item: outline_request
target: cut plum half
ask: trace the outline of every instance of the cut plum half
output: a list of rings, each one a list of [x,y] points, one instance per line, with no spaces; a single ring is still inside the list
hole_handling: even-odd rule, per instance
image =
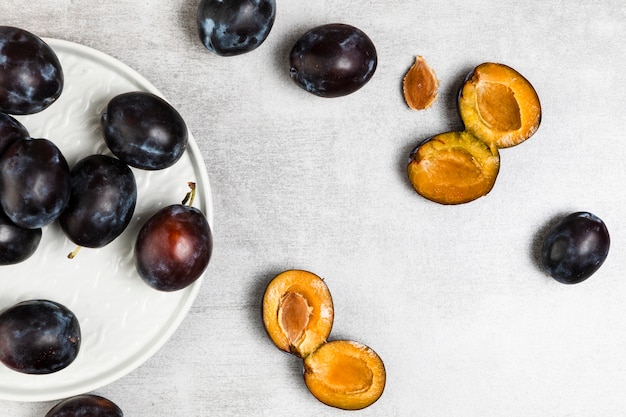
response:
[[[489,145],[468,132],[447,132],[435,136],[421,143],[411,152],[407,169],[409,179],[416,192],[426,198],[437,203],[449,205],[467,203],[485,195],[490,192],[494,185],[499,171],[500,163],[499,152],[497,147]]]
[[[346,340],[334,340],[324,344],[304,359],[304,380],[310,392],[324,404],[334,407],[347,410],[358,410],[369,406],[379,399],[385,389],[386,375],[384,364],[376,352],[367,346],[358,342]]]
[[[504,64],[487,62],[477,66],[467,77],[459,94],[459,111],[466,130],[482,140],[499,148],[508,148],[519,144],[531,137],[537,130],[541,121],[541,105],[537,94],[530,82],[514,69]]]
[[[266,289],[263,300],[263,316],[264,324],[268,334],[275,345],[280,349],[293,354],[299,357],[304,358],[327,340],[332,328],[334,317],[334,310],[331,294],[324,280],[311,272],[300,270],[287,270],[276,276],[269,284]]]

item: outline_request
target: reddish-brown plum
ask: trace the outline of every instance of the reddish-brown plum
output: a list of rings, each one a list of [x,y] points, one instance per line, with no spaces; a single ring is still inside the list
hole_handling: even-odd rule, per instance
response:
[[[209,264],[213,246],[212,235],[208,221],[204,214],[198,209],[191,206],[193,197],[188,205],[184,203],[171,205],[161,209],[146,221],[140,230],[136,240],[135,249],[135,263],[138,274],[149,286],[162,291],[174,291],[182,289],[190,285],[200,277]]]

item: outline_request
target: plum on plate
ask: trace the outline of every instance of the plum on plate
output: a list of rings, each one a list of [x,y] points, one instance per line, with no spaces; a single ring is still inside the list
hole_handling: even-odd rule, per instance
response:
[[[0,362],[18,372],[29,374],[49,374],[62,370],[71,364],[77,357],[81,342],[81,334],[79,322],[74,313],[62,304],[53,301],[42,299],[35,299],[20,302],[7,309],[0,314]]]
[[[134,252],[136,269],[139,275],[150,287],[162,291],[177,291],[190,285],[198,279],[207,268],[212,254],[213,242],[211,229],[206,217],[200,210],[192,206],[195,193],[195,184],[190,183],[192,190],[181,204],[175,204],[167,206],[159,210],[146,221],[141,228],[136,239]]]
[[[133,167],[146,170],[160,170],[171,166],[181,158],[188,146],[188,132],[187,127],[183,119],[176,109],[164,99],[152,93],[140,91],[134,91],[116,95],[109,101],[101,119],[101,124],[105,141],[112,153],[125,163]]]
[[[11,114],[22,115],[36,113],[45,109],[55,102],[62,93],[64,82],[64,76],[61,64],[55,52],[38,36],[23,29],[9,26],[0,26],[0,86],[0,111]]]
[[[59,217],[59,224],[66,235],[76,244],[82,247],[97,248],[105,246],[119,236],[126,228],[132,219],[137,199],[137,187],[133,172],[127,165],[118,159],[107,155],[96,154],[85,157],[76,163],[71,171],[71,185],[70,198],[67,206]]]
[[[47,139],[34,139],[28,138],[15,141],[0,157],[0,205],[12,222],[21,227],[28,228],[38,228],[48,225],[57,219],[68,203],[70,192],[70,171],[67,161],[59,148],[51,141]]]

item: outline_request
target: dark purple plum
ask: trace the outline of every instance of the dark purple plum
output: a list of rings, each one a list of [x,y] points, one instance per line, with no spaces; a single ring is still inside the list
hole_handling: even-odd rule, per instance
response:
[[[10,145],[19,139],[25,139],[30,137],[29,133],[25,127],[18,121],[9,115],[5,113],[0,112],[0,157]]]
[[[140,230],[135,243],[135,263],[138,274],[149,286],[161,291],[174,291],[182,289],[190,285],[198,279],[209,265],[213,244],[211,229],[205,216],[198,208],[192,207],[194,189],[188,204],[174,204],[161,209],[146,221]]]
[[[21,227],[28,228],[39,228],[49,224],[56,220],[68,203],[70,192],[70,171],[66,159],[58,147],[48,139],[33,139],[29,138],[16,141],[4,152],[0,158],[0,205],[12,222]]]
[[[104,397],[92,394],[83,394],[62,400],[49,410],[45,417],[123,417],[123,412],[114,402]]]
[[[276,7],[275,0],[201,0],[197,12],[197,26],[200,39],[203,44],[208,50],[221,56],[233,56],[249,52],[260,46],[267,38],[275,21]]]
[[[24,261],[34,254],[39,245],[42,235],[42,228],[32,229],[28,229],[17,226],[10,220],[2,210],[0,210],[0,265],[10,265],[19,263]]]
[[[20,115],[36,113],[41,111],[50,106],[61,95],[64,83],[64,77],[61,64],[55,52],[40,37],[20,28],[8,26],[0,26],[0,90],[0,111],[11,114]]]
[[[110,100],[101,119],[101,123],[106,144],[114,155],[130,166],[147,170],[158,170],[166,168],[178,161],[183,154],[188,144],[188,134],[187,127],[182,117],[167,101],[151,93],[137,91],[120,94]]]
[[[575,212],[564,217],[548,232],[543,243],[541,253],[541,260],[547,272],[556,280],[565,284],[574,284],[584,281],[597,271],[604,262],[608,255],[610,244],[610,238],[608,230],[603,221],[595,215],[588,212]]]
[[[137,190],[135,178],[131,169],[123,162],[116,158],[106,155],[93,155],[80,159],[71,170],[71,187],[69,203],[59,217],[59,224],[64,232],[73,242],[82,247],[97,248],[105,246],[119,236],[126,228],[132,219],[137,199]]]
[[[309,92],[322,97],[337,97],[351,94],[365,85],[372,78],[377,66],[377,53],[374,45],[370,38],[358,28],[345,24],[336,23],[315,27],[307,32],[297,40],[290,53],[290,76],[299,86]]]
[[[0,314],[0,361],[9,368],[21,373],[32,374],[49,374],[62,370],[71,364],[77,356],[80,348],[81,338],[80,326],[77,318],[72,311],[63,305],[53,301],[40,299],[19,302]]]

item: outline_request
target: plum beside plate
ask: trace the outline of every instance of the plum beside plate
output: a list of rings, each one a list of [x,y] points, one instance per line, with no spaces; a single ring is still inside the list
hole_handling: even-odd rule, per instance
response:
[[[2,266],[2,276],[21,276],[20,280],[4,281],[0,310],[25,299],[46,298],[60,303],[71,309],[81,320],[82,341],[80,354],[71,366],[56,373],[43,376],[23,375],[0,366],[0,399],[18,401],[44,401],[55,400],[95,390],[116,380],[140,366],[163,346],[178,327],[194,301],[202,282],[202,278],[180,292],[165,294],[148,287],[136,273],[132,257],[132,247],[141,222],[155,212],[159,206],[178,203],[179,197],[188,191],[187,183],[194,180],[199,192],[194,205],[205,213],[212,226],[213,208],[208,174],[195,140],[190,133],[188,149],[175,166],[159,171],[133,170],[136,176],[138,196],[135,214],[128,227],[119,237],[104,248],[82,251],[74,260],[67,259],[67,253],[75,248],[75,244],[65,237],[56,223],[44,228],[40,246],[32,257],[17,265]],[[15,117],[33,136],[50,138],[61,149],[71,166],[84,157],[96,153],[109,154],[99,126],[101,115],[108,101],[122,92],[141,90],[161,95],[150,82],[118,60],[88,47],[62,40],[46,39],[47,43],[55,50],[64,68],[65,84],[63,93],[53,106],[37,114]]]

